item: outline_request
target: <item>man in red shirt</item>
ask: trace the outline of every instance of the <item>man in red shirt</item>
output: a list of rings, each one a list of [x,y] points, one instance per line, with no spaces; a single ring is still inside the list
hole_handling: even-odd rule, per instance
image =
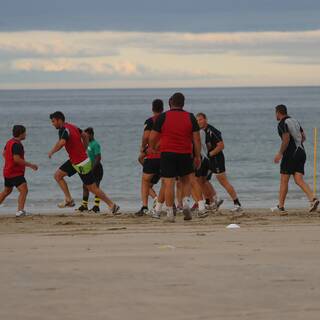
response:
[[[78,173],[83,183],[89,191],[106,203],[109,207],[112,214],[117,214],[120,208],[120,207],[110,200],[102,190],[97,185],[92,170],[92,165],[90,160],[86,153],[87,135],[74,125],[65,122],[65,117],[63,113],[58,111],[50,115],[50,117],[52,124],[59,132],[59,140],[48,154],[49,158],[64,147],[69,155],[69,160],[64,163],[56,172],[54,176],[65,196],[65,201],[58,205],[60,208],[73,207],[75,204],[72,198],[67,184],[63,177],[69,176],[70,177],[77,173]]]
[[[17,217],[26,216],[26,211],[24,210],[28,189],[27,183],[24,176],[26,167],[28,167],[35,171],[38,170],[38,166],[29,162],[24,159],[24,149],[21,141],[25,140],[26,136],[26,128],[21,125],[15,125],[12,130],[13,134],[13,138],[7,142],[3,152],[3,156],[5,161],[3,172],[5,182],[5,186],[4,190],[0,194],[0,205],[12,192],[14,187],[18,188],[19,193],[18,202],[18,209],[16,215]]]
[[[155,149],[160,140],[161,162],[160,160],[161,173],[165,186],[165,200],[167,208],[167,220],[174,223],[175,217],[173,212],[174,198],[174,190],[176,177],[179,177],[182,186],[183,206],[184,220],[192,220],[189,202],[191,175],[194,171],[194,167],[198,168],[201,163],[201,155],[200,157],[201,147],[199,128],[196,119],[193,114],[183,110],[185,99],[183,93],[175,93],[170,99],[170,110],[160,115],[156,121],[150,136],[150,142],[151,148]],[[199,217],[207,216],[208,215],[200,210]]]

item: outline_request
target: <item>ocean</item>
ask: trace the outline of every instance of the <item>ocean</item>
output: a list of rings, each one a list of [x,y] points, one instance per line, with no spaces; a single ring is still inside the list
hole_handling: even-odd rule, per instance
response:
[[[161,98],[168,106],[168,97],[177,90],[171,89],[133,89],[113,90],[16,90],[0,91],[0,146],[2,150],[6,142],[11,136],[11,129],[14,124],[24,124],[27,128],[27,138],[24,142],[26,159],[39,164],[39,171],[35,172],[28,170],[26,175],[29,185],[27,208],[32,213],[48,212],[56,209],[56,204],[64,198],[53,177],[54,172],[67,158],[65,151],[61,151],[48,160],[47,154],[58,137],[57,130],[50,125],[49,114],[57,110],[63,111],[68,121],[82,128],[92,126],[95,130],[95,135],[102,147],[102,159],[105,173],[102,186],[106,193],[125,210],[134,210],[140,208],[140,187],[141,167],[137,161],[144,122],[151,114],[151,103],[154,98]],[[186,110],[196,113],[203,112],[207,114],[210,123],[221,131],[225,142],[225,152],[227,172],[231,182],[234,186],[244,207],[253,208],[267,208],[277,204],[279,180],[279,166],[273,163],[274,154],[278,151],[280,144],[274,112],[275,105],[282,103],[288,106],[289,114],[298,119],[305,130],[307,137],[305,145],[307,153],[306,179],[311,185],[313,174],[313,127],[319,127],[320,115],[320,87],[283,87],[281,88],[248,88],[180,89],[186,96]],[[286,207],[307,207],[307,200],[302,192],[296,187],[292,180]],[[82,186],[78,175],[68,179],[69,186],[74,197],[79,204],[82,193]],[[0,209],[0,213],[15,213],[17,192],[13,192],[9,199]],[[224,207],[228,208],[233,205],[224,191],[213,178],[212,182],[221,198],[226,199]],[[4,165],[1,157],[0,166]]]

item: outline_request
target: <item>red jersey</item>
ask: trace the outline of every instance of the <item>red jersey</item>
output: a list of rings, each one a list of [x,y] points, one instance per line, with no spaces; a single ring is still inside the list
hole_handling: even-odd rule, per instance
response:
[[[14,138],[11,138],[7,143],[4,150],[5,163],[4,165],[3,174],[5,178],[13,178],[21,176],[24,176],[25,172],[25,165],[21,165],[14,162],[14,155],[19,155],[23,160],[24,158],[24,149],[22,143],[18,140]]]
[[[148,147],[146,150],[146,159],[160,159],[161,154],[160,151],[155,151]],[[158,115],[156,116],[154,116],[146,120],[145,124],[144,131],[151,131],[153,128],[154,124],[158,118],[160,116]]]
[[[59,130],[59,138],[62,139],[66,140],[66,143],[65,148],[69,156],[70,160],[72,164],[78,164],[82,162],[88,158],[85,147],[83,144],[81,136],[82,131],[74,125],[68,123],[64,123],[64,127]]]
[[[172,109],[164,113],[159,116],[155,124],[153,129],[161,134],[160,137],[160,152],[169,152],[181,154],[193,154],[193,133],[200,130],[198,125],[196,119],[193,114],[185,111],[181,109]]]

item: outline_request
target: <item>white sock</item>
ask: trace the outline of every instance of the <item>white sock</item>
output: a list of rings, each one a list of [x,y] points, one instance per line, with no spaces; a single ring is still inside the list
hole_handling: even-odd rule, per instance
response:
[[[204,200],[200,200],[199,202],[198,200],[198,207],[199,211],[204,211],[205,209],[205,201]]]
[[[155,211],[158,212],[162,211],[163,203],[157,202],[155,207]]]
[[[167,207],[167,216],[170,217],[174,216],[173,209],[173,207]]]
[[[189,197],[184,197],[183,200],[183,209],[189,209],[190,208],[189,201]]]

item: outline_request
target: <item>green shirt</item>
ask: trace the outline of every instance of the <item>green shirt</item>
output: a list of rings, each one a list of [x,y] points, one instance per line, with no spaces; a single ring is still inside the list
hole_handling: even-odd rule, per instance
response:
[[[100,145],[96,140],[92,140],[89,144],[87,149],[87,153],[92,163],[92,165],[94,165],[96,156],[101,155],[101,149]]]

